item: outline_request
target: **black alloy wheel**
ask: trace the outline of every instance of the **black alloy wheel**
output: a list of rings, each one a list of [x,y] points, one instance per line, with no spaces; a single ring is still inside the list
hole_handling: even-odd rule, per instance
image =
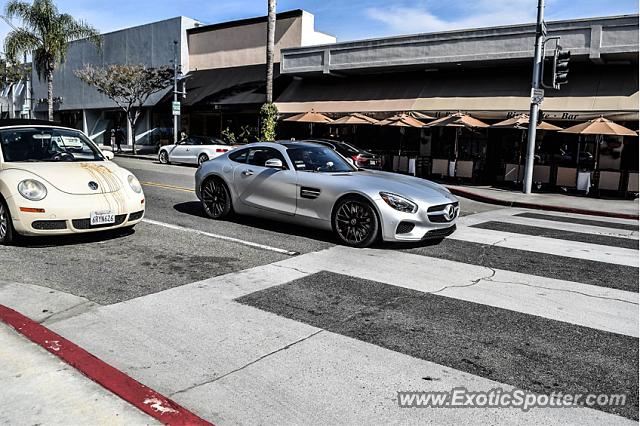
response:
[[[161,150],[159,156],[159,162],[162,164],[169,164],[168,154],[165,150]]]
[[[208,216],[214,219],[221,219],[227,216],[232,211],[231,199],[229,191],[224,182],[218,178],[210,178],[203,183],[201,190],[201,197],[203,207]]]
[[[370,203],[354,196],[342,200],[336,208],[334,214],[333,222],[335,231],[339,239],[347,245],[354,247],[368,247],[377,240],[379,232],[379,222],[375,210]]]

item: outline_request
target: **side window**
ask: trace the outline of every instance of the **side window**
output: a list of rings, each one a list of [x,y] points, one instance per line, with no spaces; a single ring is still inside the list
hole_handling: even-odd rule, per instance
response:
[[[282,155],[278,150],[271,148],[266,147],[264,148],[254,148],[249,151],[247,159],[247,163],[253,165],[257,166],[264,167],[267,160],[271,159],[276,158],[281,160],[283,165],[286,167],[287,163]]]
[[[249,152],[249,149],[244,149],[236,151],[230,154],[229,155],[229,159],[235,162],[242,163],[246,163],[247,156]]]

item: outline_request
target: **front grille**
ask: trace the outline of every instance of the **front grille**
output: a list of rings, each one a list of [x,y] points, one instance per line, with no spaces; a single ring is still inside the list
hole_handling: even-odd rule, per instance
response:
[[[31,225],[33,229],[40,230],[56,230],[67,229],[67,225],[65,220],[41,220],[39,221],[34,221]]]
[[[452,234],[456,229],[456,225],[446,228],[433,230],[429,231],[424,235],[422,239],[424,240],[433,239],[438,239],[443,238]]]
[[[132,221],[140,219],[144,214],[144,210],[136,212],[130,214],[129,217],[129,221]]]
[[[404,234],[409,233],[413,230],[415,226],[413,223],[407,222],[402,222],[397,226],[396,233],[397,234]]]
[[[430,222],[435,223],[446,223],[451,221],[446,220],[445,216],[442,214],[440,215],[433,215],[429,216],[429,218]]]
[[[451,204],[455,207],[457,207],[459,203],[457,202],[452,202],[454,203],[450,203],[433,206],[428,208],[427,212],[436,212],[441,211],[445,209],[447,205]]]
[[[122,224],[125,220],[127,216],[125,213],[121,215],[116,215],[115,219],[115,223],[111,224],[104,224],[91,226],[90,222],[90,218],[76,219],[72,220],[73,227],[80,230],[87,229],[94,229],[110,227],[116,226]]]

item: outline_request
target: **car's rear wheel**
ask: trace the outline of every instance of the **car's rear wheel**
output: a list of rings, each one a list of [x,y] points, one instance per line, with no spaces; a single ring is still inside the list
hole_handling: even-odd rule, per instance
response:
[[[346,197],[337,203],[333,216],[333,228],[340,241],[347,245],[354,247],[367,247],[373,244],[378,238],[380,226],[377,214],[373,206],[367,201],[359,197]]]
[[[228,188],[224,182],[219,178],[208,178],[202,185],[201,192],[202,205],[208,216],[214,219],[221,219],[229,215],[232,211],[232,206],[230,193]]]
[[[205,162],[209,160],[209,158],[206,153],[205,155],[204,153],[198,156],[198,165],[202,165]]]
[[[169,164],[169,161],[168,154],[165,150],[161,150],[159,154],[159,162],[162,164]]]
[[[16,234],[14,229],[12,223],[10,212],[4,201],[0,199],[0,244],[8,245],[13,243]]]

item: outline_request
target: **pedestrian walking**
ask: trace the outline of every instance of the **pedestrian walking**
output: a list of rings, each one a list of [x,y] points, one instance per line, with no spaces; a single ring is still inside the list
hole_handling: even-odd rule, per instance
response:
[[[116,145],[116,152],[118,153],[122,153],[121,145],[124,141],[124,133],[120,127],[118,126],[115,133]]]

